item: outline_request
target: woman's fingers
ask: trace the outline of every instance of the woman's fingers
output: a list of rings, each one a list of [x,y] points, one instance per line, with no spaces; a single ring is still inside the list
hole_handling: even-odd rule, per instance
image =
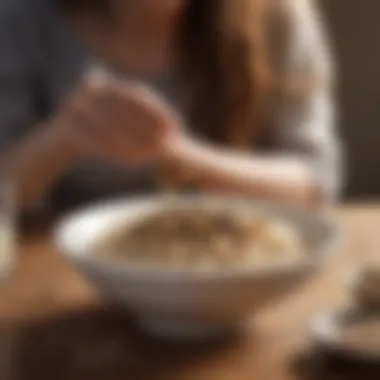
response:
[[[98,98],[83,97],[77,101],[75,109],[76,109],[78,122],[79,127],[77,131],[78,138],[86,147],[91,147],[92,153],[104,156],[109,160],[128,165],[142,165],[152,159],[152,155],[156,154],[148,142],[144,144],[141,140],[132,134],[125,128],[120,127],[125,121],[124,115],[120,107],[115,107],[115,102],[105,98],[100,99]]]
[[[161,99],[157,97],[150,91],[137,85],[130,85],[113,80],[113,82],[101,77],[95,77],[86,83],[71,99],[71,111],[77,121],[77,130],[73,132],[77,135],[77,140],[87,148],[91,148],[93,153],[104,155],[113,160],[127,164],[143,164],[151,161],[161,154],[166,137],[176,128],[176,124],[174,115]]]
[[[96,108],[103,113],[103,118],[111,124],[109,130],[118,141],[124,141],[131,142],[134,147],[138,147],[138,150],[150,152],[156,155],[158,152],[158,146],[161,140],[164,139],[166,132],[166,124],[168,124],[163,115],[163,111],[148,103],[145,100],[131,94],[127,96],[123,93],[115,92],[102,101]]]

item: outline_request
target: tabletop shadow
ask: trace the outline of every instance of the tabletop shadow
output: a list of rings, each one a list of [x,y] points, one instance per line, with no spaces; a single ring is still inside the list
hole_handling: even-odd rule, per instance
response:
[[[318,380],[322,379],[327,380],[376,380],[380,379],[380,364],[375,363],[355,361],[343,358],[331,352],[327,352],[318,348],[314,348],[296,359],[291,365],[297,379],[302,380]]]
[[[12,372],[9,378],[13,380],[90,380],[105,379],[110,380],[133,379],[167,379],[202,362],[211,362],[222,355],[227,355],[230,350],[235,350],[245,338],[241,336],[227,338],[201,343],[180,343],[159,341],[145,335],[125,312],[116,308],[108,308],[78,311],[68,314],[3,328],[4,333],[0,333],[0,342],[7,338],[11,345],[11,362]],[[0,376],[2,380],[9,379],[4,376]]]

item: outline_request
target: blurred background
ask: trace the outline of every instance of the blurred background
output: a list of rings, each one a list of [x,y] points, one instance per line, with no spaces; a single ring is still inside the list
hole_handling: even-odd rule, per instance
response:
[[[0,285],[0,319],[13,324],[0,323],[0,380],[103,379],[122,379],[124,373],[135,379],[202,379],[206,378],[276,380],[350,379],[340,375],[341,369],[335,364],[325,372],[319,351],[297,376],[288,374],[310,335],[310,324],[320,312],[344,306],[354,298],[343,282],[346,274],[378,259],[379,241],[380,204],[363,205],[360,201],[370,201],[380,196],[380,148],[380,45],[379,0],[316,0],[321,4],[337,64],[338,78],[337,95],[340,117],[339,128],[345,144],[348,173],[344,196],[346,200],[358,202],[356,206],[348,205],[337,207],[333,216],[348,237],[342,249],[343,253],[310,287],[285,300],[283,306],[271,309],[262,315],[262,327],[252,339],[243,339],[231,345],[193,347],[180,349],[176,346],[153,344],[144,336],[136,336],[129,320],[117,310],[91,310],[99,301],[97,292],[71,268],[71,264],[62,257],[46,232],[35,231],[21,240],[18,248],[17,271]],[[356,373],[344,363],[345,372],[352,372],[352,379],[380,380],[379,367],[373,376],[360,368]],[[268,280],[269,289],[281,289],[281,283],[273,285]],[[4,245],[0,253],[15,253]],[[0,205],[7,205],[8,198],[2,202],[0,190]],[[19,367],[16,375],[11,371],[15,365]],[[0,224],[0,231],[11,236]],[[265,287],[259,285],[260,297]],[[171,285],[175,292],[182,288]],[[5,208],[6,218],[11,213]],[[95,4],[95,0],[89,0],[90,4]],[[4,377],[7,370],[11,375]],[[10,359],[8,352],[15,356]]]
[[[380,63],[380,45],[378,41],[380,34],[380,24],[378,20],[380,9],[380,2],[376,0],[349,1],[345,0],[322,0],[321,3],[330,32],[330,38],[334,46],[336,56],[338,63],[340,80],[338,98],[340,104],[341,120],[340,126],[343,138],[347,146],[349,174],[348,183],[346,187],[346,196],[350,199],[376,198],[380,193],[380,178],[379,174],[380,160],[380,151],[379,147],[380,137],[380,77],[379,73]]]

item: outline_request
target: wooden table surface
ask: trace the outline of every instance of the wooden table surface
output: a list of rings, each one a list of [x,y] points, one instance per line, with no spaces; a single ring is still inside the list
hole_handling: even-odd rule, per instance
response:
[[[98,379],[117,380],[121,379],[208,380],[253,380],[340,379],[380,379],[379,371],[330,359],[313,349],[308,332],[311,320],[319,313],[347,302],[349,297],[343,286],[346,274],[369,259],[376,258],[380,244],[380,205],[350,205],[331,212],[342,226],[345,233],[345,241],[334,261],[305,287],[278,305],[262,312],[257,318],[257,326],[244,336],[226,341],[189,345],[158,342],[147,337],[137,330],[126,315],[103,304],[92,287],[75,272],[57,253],[49,241],[47,233],[34,233],[22,239],[20,245],[19,264],[15,273],[8,279],[0,283],[0,380],[94,380]]]

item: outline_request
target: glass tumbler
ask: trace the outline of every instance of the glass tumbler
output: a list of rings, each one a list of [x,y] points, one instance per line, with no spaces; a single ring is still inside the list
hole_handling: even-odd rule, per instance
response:
[[[16,223],[15,200],[15,190],[11,181],[0,177],[0,278],[4,278],[8,277],[14,268],[16,260]]]

